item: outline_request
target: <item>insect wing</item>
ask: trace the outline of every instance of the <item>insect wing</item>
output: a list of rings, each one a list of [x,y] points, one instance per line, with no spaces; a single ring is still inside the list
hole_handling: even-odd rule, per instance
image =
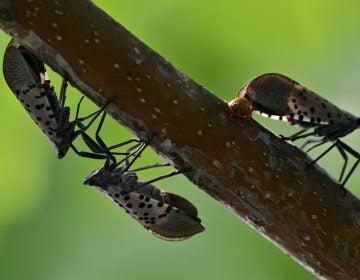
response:
[[[188,238],[195,234],[202,232],[204,228],[200,223],[201,221],[196,217],[172,205],[170,205],[164,201],[160,201],[144,194],[140,192],[131,192],[126,194],[120,191],[118,187],[114,186],[110,186],[106,191],[107,195],[111,197],[114,201],[130,215],[147,229],[159,238],[167,240],[183,240]]]
[[[168,204],[173,206],[195,217],[197,217],[198,213],[197,209],[191,202],[184,198],[178,195],[170,193],[164,192],[162,192],[163,198],[164,196],[164,201]]]
[[[3,70],[5,79],[10,88],[33,120],[46,135],[54,145],[56,148],[56,144],[59,140],[56,135],[57,123],[55,116],[54,107],[57,103],[57,99],[54,91],[45,71],[44,65],[33,55],[22,47],[18,47],[11,41],[5,52],[3,66]]]
[[[345,124],[349,122],[349,119],[353,119],[356,117],[349,113],[339,108],[324,98],[303,86],[297,83],[295,83],[293,88],[289,95],[288,101],[289,105],[290,117],[294,115],[294,119],[299,121],[308,122],[319,125]]]
[[[276,119],[286,121],[305,127],[311,127],[321,125],[346,124],[355,121],[356,117],[344,111],[325,99],[293,80],[285,76],[274,73],[269,73],[257,77],[248,83],[240,89],[238,96],[246,98],[250,100],[253,106],[254,110],[262,115]]]

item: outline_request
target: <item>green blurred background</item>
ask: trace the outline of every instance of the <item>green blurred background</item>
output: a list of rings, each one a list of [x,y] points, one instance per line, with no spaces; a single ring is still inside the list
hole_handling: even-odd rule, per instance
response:
[[[183,195],[197,205],[207,231],[184,242],[172,243],[160,240],[150,234],[96,190],[82,186],[82,179],[92,170],[100,166],[101,162],[76,157],[71,151],[63,160],[57,160],[53,148],[31,120],[7,87],[1,74],[0,81],[1,95],[0,116],[2,127],[0,153],[0,279],[69,280],[74,279],[158,279],[315,279],[311,275],[272,244],[206,194],[195,187],[182,176],[159,182],[158,187]],[[242,84],[258,74],[269,72],[278,72],[291,77],[356,115],[360,98],[358,87],[360,68],[360,1],[252,1],[160,0],[154,1],[112,0],[102,1],[93,1],[138,37],[188,75],[225,100],[232,99]],[[108,143],[117,143],[131,136],[127,131],[108,118],[103,135]],[[285,123],[254,117],[275,133],[289,134],[296,130]],[[334,152],[320,163],[334,176],[338,176],[340,170],[338,154]],[[346,186],[360,196],[359,169]],[[142,160],[141,165],[163,161],[149,150]],[[75,106],[80,97],[76,89],[68,89],[69,105]],[[360,145],[355,132],[344,140],[359,151]],[[2,32],[0,36],[0,54],[2,58],[9,37]],[[55,73],[49,71],[54,85],[59,89],[61,81]],[[141,178],[152,178],[162,171],[144,173]],[[83,112],[95,110],[94,105],[89,105]]]

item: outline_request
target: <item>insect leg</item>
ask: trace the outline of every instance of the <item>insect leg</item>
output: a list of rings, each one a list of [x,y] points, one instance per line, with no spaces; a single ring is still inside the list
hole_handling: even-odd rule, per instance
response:
[[[185,173],[190,171],[190,168],[184,168],[184,169],[171,172],[162,176],[160,176],[151,180],[142,183],[131,189],[131,192],[135,191],[145,186],[146,185],[153,183],[157,181],[165,179],[179,174]]]
[[[344,180],[341,184],[341,187],[344,187],[347,181],[351,176],[352,174],[355,170],[359,164],[360,163],[360,159],[359,157],[353,166],[348,174]]]
[[[148,169],[160,167],[170,166],[170,164],[168,163],[164,163],[160,164],[155,164],[151,165],[138,168],[137,169],[129,170],[129,172],[133,172],[142,171]]]
[[[291,138],[296,137],[305,133],[308,129],[309,128],[306,128],[302,129],[299,131],[285,138]],[[279,136],[282,138],[285,136],[281,135]]]
[[[309,133],[303,134],[307,129],[304,129],[302,130],[298,133],[295,135],[295,134],[288,137],[281,135],[279,135],[281,139],[289,141],[296,141],[296,140],[305,138],[309,136],[312,136],[317,134],[317,132],[313,131]]]
[[[135,150],[127,155],[114,166],[116,167],[120,165],[125,162],[125,166],[128,166],[129,164],[129,163],[128,159],[132,156],[137,155],[135,154],[139,152],[139,150],[146,144],[143,142],[141,143],[136,145],[132,147],[127,151],[129,151],[135,148]]]
[[[98,117],[111,102],[111,101],[108,102],[98,110],[83,117],[79,118],[79,112],[81,103],[84,97],[82,97],[79,102],[77,108],[76,117],[74,121],[75,121],[78,127],[82,130],[87,130]],[[87,125],[84,125],[82,122],[90,118],[93,117]]]
[[[76,147],[72,144],[70,146],[75,153],[80,156],[83,157],[95,159],[105,159],[112,162],[116,162],[114,155],[120,155],[131,156],[132,154],[133,153],[125,152],[121,153],[119,152],[115,152],[111,153],[107,148],[107,150],[103,150],[103,148],[89,136],[83,131],[80,130],[75,133],[77,134],[74,139],[79,135],[81,135],[84,142],[87,146],[92,152],[90,152],[78,151]]]
[[[328,142],[328,140],[318,139],[309,139],[311,140],[307,140],[301,147],[301,149],[305,148],[308,144],[315,143],[320,141],[320,143],[316,144],[307,150],[305,151],[308,152],[309,152],[314,149]]]
[[[62,83],[60,93],[59,101],[61,109],[64,109],[65,105],[66,95],[66,91],[68,83],[68,81],[66,77],[66,74],[65,76],[62,80]]]
[[[105,143],[100,136],[100,132],[102,128],[106,115],[105,111],[103,114],[100,120],[95,136],[96,141],[95,141],[83,130],[78,130],[77,133],[81,135],[84,142],[93,153],[101,154],[105,155],[104,156],[100,158],[108,158],[110,162],[116,163],[116,159],[113,155],[129,155],[129,152],[121,152],[123,153],[115,152],[110,152],[111,150],[127,144],[135,141],[139,142],[141,140],[133,139],[129,140],[119,144],[108,147]],[[87,157],[90,153],[86,153]],[[134,148],[132,147],[131,146],[130,150]],[[94,157],[98,158],[97,156]]]
[[[66,91],[68,83],[68,81],[65,74],[65,76],[62,80],[61,88],[60,93],[59,101],[60,105],[60,109],[59,116],[60,123],[62,123],[64,122],[63,117],[64,109],[65,109]],[[61,124],[60,126],[62,126]]]
[[[112,150],[131,143],[136,142],[137,144],[131,147],[128,150],[125,154],[129,154],[128,151],[130,151],[139,146],[139,143],[142,143],[142,141],[138,139],[133,138],[118,144],[108,147],[103,140],[100,135],[100,132],[102,128],[103,124],[105,120],[106,114],[104,111],[103,114],[100,120],[99,124],[95,133],[95,138],[97,142],[97,143],[101,148],[102,152],[106,154],[110,157],[113,155],[123,154],[125,153],[109,152]]]
[[[70,146],[75,153],[80,156],[83,157],[95,159],[108,159],[108,156],[103,154],[87,152],[79,151],[77,149],[72,143]]]
[[[310,163],[309,162],[309,166],[313,165],[314,164],[319,160],[325,155],[332,149],[336,146],[337,146],[337,142],[338,140],[336,141],[327,149],[322,153],[314,160]]]
[[[342,187],[344,187],[348,179],[350,178],[352,174],[355,170],[359,164],[360,162],[360,154],[354,150],[349,146],[343,142],[339,140],[337,140],[339,147],[346,151],[357,159],[357,160],[352,167],[348,174],[345,178],[343,182],[341,184]]]
[[[128,171],[132,165],[138,158],[139,156],[140,158],[141,153],[146,149],[150,142],[146,142],[145,144],[144,142],[144,145],[138,147],[140,148],[135,151],[136,152],[137,150],[137,152],[133,158],[130,162],[126,162],[126,164],[124,170],[124,171]],[[115,165],[117,166],[120,164]]]
[[[128,149],[128,151],[134,150],[133,149],[138,147],[142,142],[143,144],[143,141],[138,139],[132,138],[126,141],[109,147],[109,148],[107,149],[112,150],[119,147],[129,144],[133,142],[137,142],[138,143]]]
[[[344,173],[346,169],[348,161],[348,157],[342,146],[338,145],[336,146],[344,160],[344,164],[341,171],[339,181],[340,182],[342,181]]]

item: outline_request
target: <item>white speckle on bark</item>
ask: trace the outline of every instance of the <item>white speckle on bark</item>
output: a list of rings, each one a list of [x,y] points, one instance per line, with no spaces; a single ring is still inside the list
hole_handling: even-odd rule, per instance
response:
[[[134,45],[133,50],[130,54],[130,56],[136,64],[137,65],[141,65],[144,60],[144,57],[140,50],[135,46]]]
[[[63,16],[64,13],[62,13],[64,12],[58,9],[55,9],[54,12],[56,15]]]
[[[167,134],[167,129],[166,128],[162,128],[161,131],[161,132],[163,135]]]
[[[217,160],[215,160],[211,163],[213,163],[213,165],[219,169],[223,169],[223,165]]]
[[[303,239],[306,241],[310,241],[311,239],[312,238],[308,235],[306,235],[306,237],[305,235]]]

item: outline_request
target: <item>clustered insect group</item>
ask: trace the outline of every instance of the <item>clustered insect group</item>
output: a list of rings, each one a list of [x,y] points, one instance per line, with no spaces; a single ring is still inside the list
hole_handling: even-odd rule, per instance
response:
[[[74,120],[70,122],[70,108],[65,106],[67,81],[63,80],[59,99],[58,99],[44,67],[44,63],[28,50],[14,41],[10,41],[5,53],[3,67],[5,79],[10,88],[33,120],[44,133],[56,149],[59,158],[64,157],[70,148],[80,156],[89,158],[106,160],[104,166],[92,172],[84,179],[84,184],[93,186],[108,196],[131,216],[155,235],[165,240],[182,240],[204,231],[195,206],[183,197],[171,193],[163,192],[151,183],[188,171],[188,170],[175,171],[146,182],[138,181],[137,172],[142,170],[169,165],[167,163],[141,167],[136,169],[130,169],[150,142],[134,139],[112,146],[108,147],[102,139],[100,133],[106,116],[104,109],[108,104],[96,111],[84,117],[79,117],[80,106],[83,98],[79,102]],[[312,163],[316,162],[336,146],[344,160],[339,180],[342,188],[360,163],[360,154],[339,139],[360,127],[360,118],[353,115],[337,107],[325,99],[291,79],[282,75],[272,73],[258,76],[243,86],[240,90],[237,98],[227,103],[234,117],[241,118],[249,118],[254,111],[266,116],[286,121],[303,128],[300,132],[288,137],[281,136],[284,140],[294,141],[300,139],[307,139],[303,146],[315,143],[308,151],[331,141],[332,145],[316,158]],[[91,152],[80,151],[72,144],[79,135]],[[94,137],[90,137],[86,131],[102,114]],[[354,156],[356,161],[345,177],[348,160],[348,154]],[[113,151],[129,144],[134,144],[122,153]],[[121,160],[117,160],[117,156],[122,156]],[[87,126],[83,123],[88,120]]]
[[[204,231],[195,206],[184,198],[175,194],[164,192],[156,187],[151,183],[188,171],[186,170],[175,171],[146,182],[138,181],[137,172],[147,169],[164,166],[169,164],[156,164],[135,169],[130,169],[150,142],[134,139],[112,146],[108,147],[99,135],[106,116],[104,110],[107,105],[95,112],[84,117],[79,117],[80,106],[83,98],[79,102],[76,113],[75,120],[70,121],[70,108],[65,106],[67,81],[63,80],[59,99],[58,99],[44,67],[44,63],[28,50],[14,41],[11,41],[6,49],[3,64],[3,71],[5,79],[8,85],[33,120],[44,133],[56,149],[59,158],[64,157],[70,148],[80,156],[89,158],[106,160],[104,166],[92,172],[84,179],[84,184],[93,186],[105,194],[154,235],[166,240],[182,240]],[[80,151],[72,144],[79,135],[91,152]],[[86,131],[100,115],[102,115],[94,137],[90,137]],[[134,144],[122,153],[113,151],[128,144]],[[117,160],[117,156],[122,156],[121,160]],[[89,121],[86,126],[83,121]]]
[[[311,165],[318,161],[332,149],[336,147],[345,161],[341,170],[339,181],[342,189],[350,177],[360,163],[360,154],[345,143],[339,139],[345,136],[360,127],[360,118],[357,117],[339,108],[320,96],[293,80],[280,74],[273,73],[269,73],[258,76],[244,85],[238,92],[238,97],[228,103],[230,110],[234,117],[247,118],[251,116],[252,111],[258,112],[262,115],[276,119],[286,121],[294,125],[304,128],[290,137],[279,136],[284,140],[293,141],[300,139],[307,139],[301,148],[304,148],[310,144],[315,144],[308,151],[327,143],[333,143],[311,163]],[[348,173],[344,178],[345,173],[348,162],[348,154],[352,155],[356,160]],[[313,130],[308,132],[309,128]]]

